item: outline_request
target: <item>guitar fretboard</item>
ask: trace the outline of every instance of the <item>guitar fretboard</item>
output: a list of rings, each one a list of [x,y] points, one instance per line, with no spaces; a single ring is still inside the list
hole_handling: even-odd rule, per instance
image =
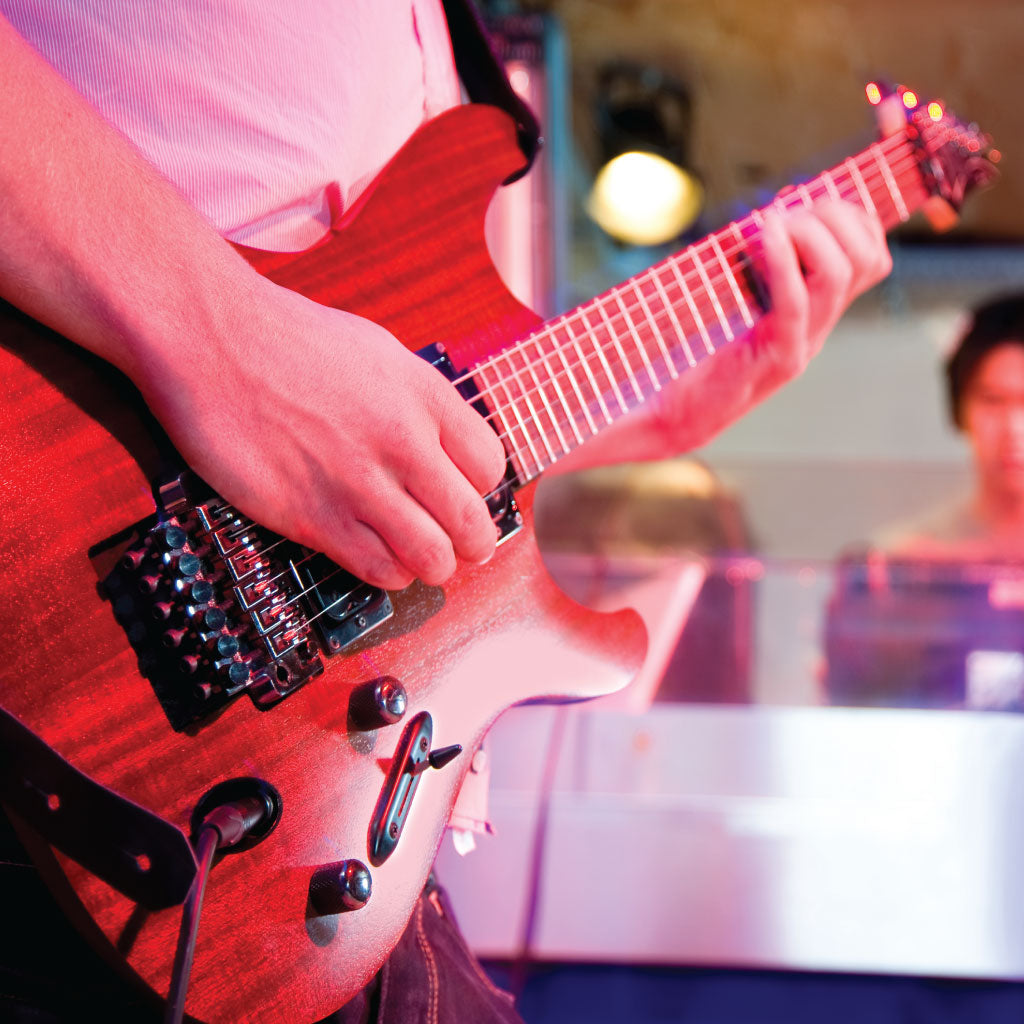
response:
[[[472,370],[476,385],[486,401],[520,481],[527,482],[607,426],[644,403],[674,379],[752,329],[766,311],[755,270],[766,208],[761,208],[550,322]],[[808,206],[819,197],[848,200],[876,213],[887,230],[908,219],[928,197],[916,151],[904,133],[880,142],[777,198],[772,205],[780,210]]]

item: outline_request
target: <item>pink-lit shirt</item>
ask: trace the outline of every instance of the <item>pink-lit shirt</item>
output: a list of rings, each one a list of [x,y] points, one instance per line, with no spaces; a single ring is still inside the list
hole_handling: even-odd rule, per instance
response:
[[[460,101],[441,0],[292,0],[287,4],[247,0],[0,0],[0,10],[26,39],[112,123],[127,135],[225,237],[257,247],[284,251],[304,249],[321,237],[420,123]]]

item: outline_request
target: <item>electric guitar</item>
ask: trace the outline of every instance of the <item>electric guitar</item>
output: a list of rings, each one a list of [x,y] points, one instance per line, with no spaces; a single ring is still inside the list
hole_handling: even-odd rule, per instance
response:
[[[546,574],[531,528],[534,485],[544,469],[726,345],[737,344],[766,312],[756,266],[763,211],[756,211],[610,291],[546,323],[511,297],[491,265],[483,239],[484,213],[496,188],[522,163],[510,118],[489,106],[465,106],[424,125],[395,157],[337,231],[305,254],[245,253],[262,273],[284,286],[374,320],[436,364],[503,435],[510,460],[505,482],[488,500],[502,543],[486,566],[464,566],[449,584],[384,594],[244,517],[182,467],[130,384],[109,367],[8,308],[0,332],[0,486],[3,529],[0,703],[85,774],[188,833],[199,800],[216,786],[257,785],[273,816],[263,834],[219,860],[209,877],[187,1009],[201,1021],[309,1022],[333,1012],[369,980],[399,938],[427,876],[472,752],[502,709],[546,695],[589,698],[625,686],[644,658],[645,633],[635,613],[599,614],[571,602]],[[875,211],[890,228],[937,196],[953,207],[993,174],[986,138],[936,105],[921,105],[904,93],[905,127],[775,201],[785,208],[840,196]],[[91,940],[156,992],[167,993],[181,908],[142,905],[21,824],[35,858],[55,893]],[[120,851],[139,878],[159,871],[160,848]],[[67,794],[38,792],[42,813],[63,814]]]

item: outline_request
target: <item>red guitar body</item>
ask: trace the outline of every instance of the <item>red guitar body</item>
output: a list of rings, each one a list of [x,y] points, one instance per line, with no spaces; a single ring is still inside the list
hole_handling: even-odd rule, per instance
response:
[[[375,973],[404,928],[435,855],[472,752],[497,714],[514,703],[544,695],[595,696],[621,688],[638,668],[646,645],[642,625],[632,612],[603,616],[572,603],[547,576],[531,530],[532,485],[517,494],[527,527],[501,545],[489,565],[464,567],[444,589],[415,585],[393,596],[396,616],[367,636],[354,653],[325,658],[326,671],[270,710],[258,711],[244,695],[198,727],[174,732],[98,586],[102,571],[89,551],[152,512],[157,452],[150,421],[128,381],[72,345],[9,310],[0,332],[4,400],[0,408],[0,580],[2,584],[0,702],[80,770],[188,831],[195,800],[216,782],[244,775],[268,780],[282,795],[283,813],[277,830],[252,850],[226,856],[214,867],[207,890],[187,1008],[200,1021],[310,1022],[338,1008]],[[539,319],[510,296],[491,264],[482,235],[485,211],[497,185],[521,163],[510,119],[492,108],[472,106],[454,110],[419,130],[336,232],[299,256],[245,252],[261,272],[281,284],[382,323],[412,350],[443,340],[457,367],[467,367],[533,327]],[[351,857],[369,864],[367,831],[403,726],[351,733],[346,722],[353,687],[384,675],[398,677],[410,694],[407,718],[424,709],[434,717],[434,747],[460,743],[465,751],[451,766],[424,774],[397,851],[373,874],[373,896],[363,909],[320,918],[308,910],[308,881],[317,867]],[[69,859],[37,841],[32,851],[54,890],[89,937],[159,994],[166,994],[181,911],[145,912]]]

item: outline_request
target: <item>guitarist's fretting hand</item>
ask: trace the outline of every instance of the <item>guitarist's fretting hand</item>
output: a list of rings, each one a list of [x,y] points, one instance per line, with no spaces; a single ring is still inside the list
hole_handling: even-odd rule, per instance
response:
[[[601,463],[670,457],[704,443],[804,369],[853,299],[885,277],[892,267],[883,227],[877,217],[849,203],[823,199],[810,209],[768,215],[762,236],[764,252],[752,254],[769,288],[771,313],[758,322],[751,336],[723,348],[663,390],[657,398],[560,462],[558,469],[576,469]]]
[[[481,497],[501,476],[504,455],[494,435],[437,374],[380,328],[357,317],[326,309],[263,281],[146,162],[0,20],[0,85],[7,99],[7,115],[0,124],[0,230],[5,240],[0,257],[0,295],[125,371],[139,386],[184,456],[222,495],[256,520],[321,550],[371,583],[397,589],[416,577],[439,584],[455,569],[455,555],[481,561],[493,551],[495,533]],[[660,457],[700,443],[803,367],[850,299],[885,273],[889,261],[879,228],[851,207],[823,205],[769,225],[764,261],[775,309],[759,336],[689,375],[645,415],[630,417],[603,439],[579,450],[586,461]]]

